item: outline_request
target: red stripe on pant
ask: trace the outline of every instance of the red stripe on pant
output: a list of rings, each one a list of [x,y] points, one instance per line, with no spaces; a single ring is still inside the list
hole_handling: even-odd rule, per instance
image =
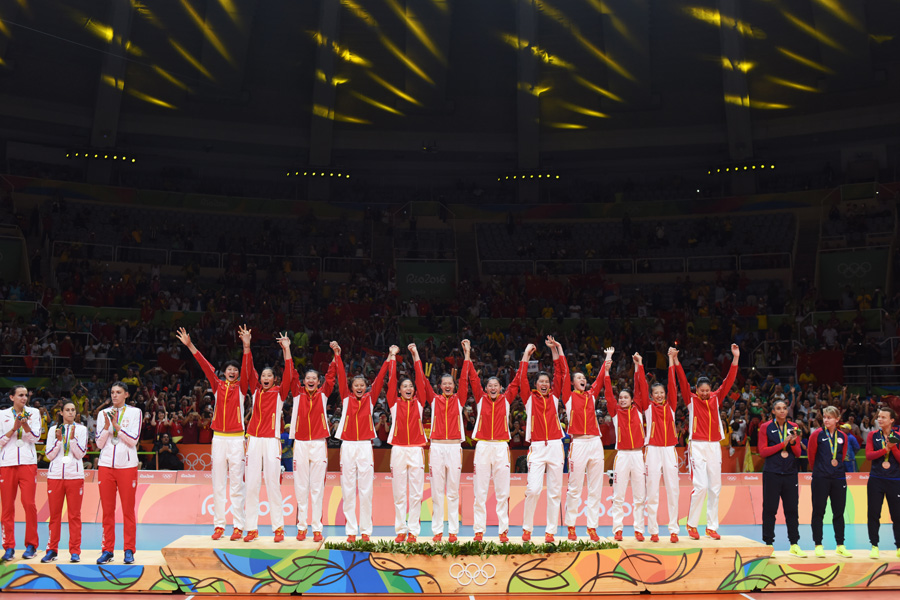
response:
[[[2,509],[3,549],[15,548],[15,506],[17,493],[21,489],[21,499],[25,515],[26,524],[25,533],[25,545],[39,546],[39,540],[37,526],[37,513],[35,501],[37,472],[37,465],[20,465],[0,467],[0,502]]]
[[[66,503],[69,529],[69,554],[81,554],[81,535],[82,525],[81,514],[84,479],[48,479],[48,498],[50,514],[49,527],[50,537],[47,550],[57,551],[60,537],[63,504]]]
[[[124,542],[124,549],[134,551],[136,546],[136,526],[135,497],[138,471],[137,467],[127,468],[101,467],[99,469],[99,488],[102,511],[102,521],[103,529],[102,550],[112,552],[115,546],[116,500],[116,493],[118,492],[122,507]]]

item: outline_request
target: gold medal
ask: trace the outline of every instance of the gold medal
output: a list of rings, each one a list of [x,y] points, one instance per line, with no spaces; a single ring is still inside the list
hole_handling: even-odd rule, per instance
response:
[[[789,454],[787,450],[784,450],[780,453],[783,458],[788,458]]]
[[[837,459],[833,459],[831,462],[831,464],[833,467],[837,467],[839,464],[838,460]]]

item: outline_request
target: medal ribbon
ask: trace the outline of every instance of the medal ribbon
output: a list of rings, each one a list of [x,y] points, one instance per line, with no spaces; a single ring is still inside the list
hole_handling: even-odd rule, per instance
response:
[[[122,425],[123,419],[124,421],[125,408],[123,407],[120,412],[118,409],[114,409],[116,416],[115,418],[120,429]],[[114,430],[113,436],[118,438],[118,430]]]
[[[787,436],[787,430],[788,424],[786,420],[783,429],[779,427],[776,420],[776,429],[779,435],[780,440],[783,444]],[[787,448],[785,445],[785,451]]]
[[[23,416],[27,417],[28,416],[24,409],[23,410],[21,414],[16,414],[15,409],[13,409],[13,414],[15,418],[23,417]],[[23,431],[20,426],[17,429],[17,440],[19,440],[23,439]]]
[[[837,432],[835,431],[833,436],[829,434],[827,428],[825,430],[829,443],[829,446],[831,450],[832,458],[834,460],[836,460],[837,454]]]
[[[882,446],[886,451],[883,462],[886,464],[889,464],[890,452],[887,448],[888,441],[888,437],[881,431],[882,439]]]
[[[64,452],[64,458],[69,456],[70,447],[69,430],[69,426],[64,426],[64,434],[63,438]]]

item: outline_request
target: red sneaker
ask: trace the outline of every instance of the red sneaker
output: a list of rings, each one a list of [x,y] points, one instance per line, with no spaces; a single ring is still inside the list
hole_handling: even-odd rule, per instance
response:
[[[223,535],[225,531],[224,528],[220,527],[215,527],[214,532],[211,537],[212,540],[219,540]]]
[[[417,541],[417,537],[410,533],[407,535],[406,542],[409,543],[416,543]]]
[[[449,535],[448,540],[450,543],[454,543],[458,541],[457,535],[452,533],[450,534]]]
[[[509,542],[508,531],[504,531],[499,534],[499,541],[502,543],[507,543]]]
[[[706,529],[706,536],[711,538],[715,540],[720,540],[721,536],[717,533],[717,531],[710,529]]]
[[[553,543],[555,542],[554,535],[549,533],[545,533],[545,538],[544,543]]]
[[[527,542],[531,541],[531,531],[525,530],[523,530],[522,539],[523,542]]]
[[[405,543],[407,538],[406,539],[406,534],[399,534],[395,537],[394,542],[399,544],[401,543]]]
[[[700,538],[697,528],[689,526],[687,526],[687,528],[688,534],[690,538],[695,540],[699,540]]]
[[[248,533],[244,538],[244,542],[250,542],[258,538],[258,530],[252,530],[248,532]]]
[[[574,526],[570,526],[566,529],[568,529],[568,539],[572,541],[576,541],[577,539],[576,529]]]
[[[437,534],[433,536],[433,542],[441,542],[442,540],[442,533],[437,533]]]
[[[623,541],[623,535],[621,530],[615,532],[614,539],[616,541]]]
[[[643,532],[636,531],[634,535],[637,542],[644,542],[644,537],[642,533]]]
[[[242,530],[238,528],[234,528],[233,532],[230,538],[231,541],[236,541],[242,538],[243,534]]]
[[[303,530],[298,530],[298,535],[297,533],[296,539],[299,541],[304,541],[306,538],[307,530],[305,529],[301,529]]]
[[[599,542],[600,538],[596,532],[596,528],[589,528],[588,527],[587,532],[592,542]]]
[[[651,542],[659,542],[659,538],[658,534],[653,534],[650,539]]]
[[[274,531],[274,542],[276,543],[284,541],[285,538],[284,533],[283,527],[281,527]]]
[[[370,536],[366,534],[362,534],[361,537],[361,541],[368,542],[370,541]]]
[[[678,543],[679,539],[679,537],[676,533],[672,533],[670,536],[670,542],[673,543]]]
[[[480,542],[483,541],[483,532],[476,532],[474,537],[474,541]]]
[[[354,535],[348,535],[346,542],[348,543],[352,543],[356,542],[356,536]]]
[[[315,531],[313,541],[316,542],[322,542],[324,538],[321,532],[319,531]]]

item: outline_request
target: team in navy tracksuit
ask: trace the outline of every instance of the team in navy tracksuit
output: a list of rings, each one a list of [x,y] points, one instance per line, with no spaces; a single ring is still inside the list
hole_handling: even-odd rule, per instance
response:
[[[894,540],[900,556],[900,447],[891,442],[892,428],[896,420],[896,413],[891,408],[884,408],[878,411],[877,421],[880,429],[869,432],[866,443],[866,458],[872,463],[870,475],[867,486],[868,531],[873,554],[878,551],[880,519],[883,505],[886,498],[893,526]]]
[[[817,547],[822,545],[824,517],[828,501],[831,500],[832,521],[836,543],[839,548],[844,545],[846,494],[847,490],[845,462],[850,445],[847,434],[837,427],[839,412],[834,407],[826,407],[823,416],[825,427],[817,429],[810,435],[808,449],[809,466],[812,473],[812,482],[811,489],[813,510],[811,520],[811,526],[814,543]]]
[[[773,408],[776,418],[762,424],[759,429],[758,444],[759,455],[765,459],[763,471],[763,494],[762,537],[764,542],[769,545],[774,544],[775,533],[774,529],[779,500],[782,505],[791,546],[797,545],[799,538],[799,499],[798,460],[801,454],[801,444],[796,423],[786,420],[787,406],[783,401],[778,401]]]

